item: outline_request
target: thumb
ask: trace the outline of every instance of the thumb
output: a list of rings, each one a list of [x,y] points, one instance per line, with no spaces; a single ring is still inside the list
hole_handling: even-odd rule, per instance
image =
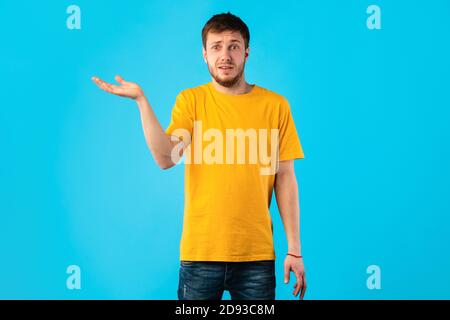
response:
[[[124,85],[126,81],[119,75],[116,75],[115,78],[116,81],[123,85],[123,83]]]
[[[287,284],[290,280],[290,266],[289,264],[285,264],[284,269],[284,283]]]

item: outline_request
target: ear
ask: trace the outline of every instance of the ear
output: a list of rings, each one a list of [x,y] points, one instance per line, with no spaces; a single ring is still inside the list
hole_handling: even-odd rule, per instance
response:
[[[249,56],[250,47],[247,47],[245,50],[245,59],[247,62],[247,60]]]
[[[207,63],[207,53],[204,47],[202,47],[202,53],[205,63]]]

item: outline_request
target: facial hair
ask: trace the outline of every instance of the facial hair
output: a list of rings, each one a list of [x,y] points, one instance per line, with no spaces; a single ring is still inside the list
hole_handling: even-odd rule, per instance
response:
[[[214,73],[214,68],[210,66],[209,62],[208,64],[208,68],[211,75],[218,84],[225,87],[230,88],[237,84],[240,80],[242,77],[244,72],[245,62],[241,65],[241,66],[236,75],[236,76],[231,79],[227,80],[223,80],[219,78],[218,74]]]

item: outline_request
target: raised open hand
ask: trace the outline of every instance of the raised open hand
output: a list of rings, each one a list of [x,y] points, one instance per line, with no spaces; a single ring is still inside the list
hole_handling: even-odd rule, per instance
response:
[[[143,91],[138,84],[131,82],[126,81],[117,74],[114,79],[121,85],[116,85],[108,83],[95,76],[91,78],[97,85],[99,87],[105,91],[119,96],[126,97],[136,100],[137,99],[144,96]]]

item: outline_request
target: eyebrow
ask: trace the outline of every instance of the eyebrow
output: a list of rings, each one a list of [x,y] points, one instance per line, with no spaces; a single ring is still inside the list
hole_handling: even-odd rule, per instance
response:
[[[210,45],[219,44],[217,43],[221,43],[224,41],[220,40],[218,41],[217,41],[210,43]],[[236,42],[240,43],[241,41],[237,39],[234,39],[229,42]]]

